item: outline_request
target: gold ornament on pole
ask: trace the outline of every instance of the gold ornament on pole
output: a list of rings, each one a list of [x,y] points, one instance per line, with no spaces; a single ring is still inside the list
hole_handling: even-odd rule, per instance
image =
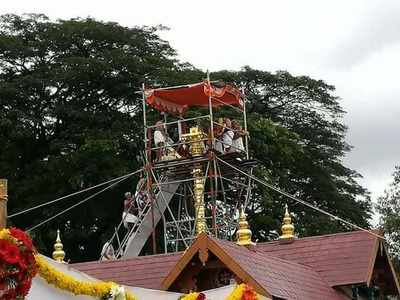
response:
[[[0,179],[0,229],[2,229],[6,227],[7,221],[7,203],[8,197],[7,180],[5,179]]]
[[[241,246],[245,246],[254,245],[254,244],[251,240],[252,235],[252,231],[250,229],[243,206],[242,206],[240,211],[239,222],[239,228],[236,233],[236,237],[237,239],[236,244]]]
[[[191,155],[194,156],[202,156],[204,152],[204,148],[205,149],[203,140],[206,136],[206,134],[200,129],[197,126],[195,127],[190,128],[190,132],[186,134],[183,134],[182,137],[183,141],[189,143],[189,150]]]
[[[57,230],[57,234],[56,243],[54,244],[54,248],[55,250],[52,255],[54,260],[60,263],[64,263],[65,253],[63,250],[63,245],[61,242],[60,236],[60,232],[61,231]]]
[[[204,177],[201,168],[197,168],[193,170],[194,184],[194,192],[193,190],[195,200],[194,207],[195,205],[196,222],[195,226],[196,230],[196,234],[199,235],[201,233],[206,232],[207,227],[205,217],[204,191],[205,178]]]
[[[201,165],[195,165],[192,171],[192,173],[194,180],[194,190],[193,192],[194,196],[195,218],[196,222],[195,226],[197,235],[207,231],[207,227],[205,217],[204,192],[205,179],[203,173]],[[206,136],[197,126],[190,128],[190,133],[182,135],[183,140],[191,145],[189,147],[190,154],[194,157],[203,155],[205,149],[203,140]]]
[[[295,235],[294,236],[295,230],[293,223],[292,225],[292,220],[288,210],[288,207],[286,203],[285,208],[285,216],[284,214],[282,229],[281,227],[282,234],[279,238],[280,240],[287,241],[291,241],[294,239]]]

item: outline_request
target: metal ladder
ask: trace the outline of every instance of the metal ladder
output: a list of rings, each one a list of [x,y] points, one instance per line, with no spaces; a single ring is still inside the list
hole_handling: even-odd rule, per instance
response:
[[[115,231],[109,242],[109,247],[114,247],[111,245],[116,244],[115,258],[139,256],[140,252],[151,234],[153,225],[152,223],[153,217],[151,211],[151,201],[147,201],[144,207],[137,216],[138,220],[123,237],[121,241],[119,232],[124,222],[124,218],[115,229]],[[164,184],[156,187],[154,191],[155,196],[154,215],[154,225],[155,227],[161,218],[179,186],[179,183],[165,184],[168,181],[167,177],[162,177],[159,182]],[[103,256],[99,257],[101,261]]]

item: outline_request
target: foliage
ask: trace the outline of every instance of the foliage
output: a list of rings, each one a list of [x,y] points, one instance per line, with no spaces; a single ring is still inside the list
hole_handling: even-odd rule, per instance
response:
[[[139,157],[143,148],[141,99],[138,93],[145,77],[147,85],[160,86],[195,82],[204,78],[205,74],[189,64],[179,62],[173,49],[157,35],[161,27],[141,27],[127,28],[114,23],[106,23],[90,19],[77,19],[53,21],[42,15],[4,15],[0,21],[0,137],[2,144],[0,151],[0,170],[10,181],[9,212],[13,213],[136,170],[140,167]],[[305,76],[293,76],[286,72],[270,73],[245,67],[240,72],[222,71],[211,74],[211,78],[234,82],[245,90],[248,100],[248,117],[252,155],[260,162],[256,175],[313,204],[362,226],[369,226],[370,204],[367,192],[356,181],[358,173],[344,166],[341,160],[350,147],[345,142],[346,127],[342,123],[343,112],[332,86]],[[50,255],[57,227],[61,228],[67,255],[77,261],[96,259],[102,244],[113,233],[113,227],[120,219],[123,193],[134,188],[136,179],[128,179],[123,183],[33,232],[40,251]],[[279,228],[286,198],[258,186],[255,190],[255,200],[248,216],[257,239],[266,240],[271,238],[271,231]],[[319,214],[294,203],[288,203],[295,215],[297,232],[301,235],[312,235],[347,229]],[[22,216],[10,219],[20,227],[28,228],[89,195],[92,191],[33,212],[28,217]],[[148,118],[155,120],[160,116],[154,111]]]
[[[150,84],[157,73],[157,83],[162,84],[170,71],[176,73],[184,67],[175,61],[175,51],[157,35],[158,28],[150,27],[126,28],[114,23],[105,23],[89,19],[75,19],[52,22],[42,15],[30,15],[26,16],[6,15],[1,18],[0,29],[0,138],[2,142],[0,153],[0,167],[2,174],[10,180],[10,191],[9,212],[15,212],[138,169],[137,157],[142,149],[141,100],[137,92],[146,75]],[[33,233],[40,250],[50,254],[57,227],[63,230],[67,253],[72,257],[82,259],[93,259],[101,247],[101,241],[110,235],[122,209],[121,194],[131,189],[132,179],[102,195],[69,215],[60,217],[54,222]],[[28,217],[22,216],[11,220],[23,228],[31,226],[89,195],[82,194],[57,205],[33,212]]]
[[[251,136],[250,145],[253,155],[262,165],[257,174],[269,182],[298,197],[332,213],[364,227],[368,227],[371,210],[370,200],[367,191],[357,183],[358,173],[344,166],[342,162],[343,157],[351,148],[345,141],[346,128],[342,122],[343,111],[340,106],[338,97],[334,95],[334,87],[320,80],[315,80],[305,76],[294,76],[284,71],[280,71],[275,74],[246,67],[239,72],[223,71],[212,74],[213,78],[220,78],[230,82],[235,82],[244,89],[248,102],[248,117]],[[249,217],[257,237],[261,240],[270,239],[269,232],[280,227],[284,203],[289,202],[290,211],[294,212],[297,232],[302,236],[321,234],[349,229],[323,215],[319,214],[263,188],[257,187],[255,203]]]
[[[400,214],[399,216],[400,208],[400,166],[397,166],[393,175],[393,180],[382,196],[378,198],[377,203],[375,207],[380,216],[380,224],[384,231],[386,236],[389,243],[390,251],[395,258],[396,266],[399,273],[400,269]]]

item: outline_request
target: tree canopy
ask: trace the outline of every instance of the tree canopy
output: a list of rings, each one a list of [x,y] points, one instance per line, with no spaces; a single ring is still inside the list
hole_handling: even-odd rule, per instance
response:
[[[376,209],[380,216],[380,225],[384,231],[386,237],[389,244],[391,254],[394,255],[396,264],[397,266],[397,270],[400,270],[400,201],[400,166],[396,166],[395,171],[393,174],[393,180],[385,191],[383,195],[379,197],[376,205]]]
[[[179,61],[175,50],[157,34],[161,27],[139,27],[127,28],[115,23],[105,23],[90,18],[52,21],[43,15],[4,15],[0,21],[0,137],[2,144],[0,151],[0,175],[10,179],[9,210],[12,213],[136,170],[141,167],[137,157],[143,149],[140,95],[136,94],[145,78],[149,84],[164,85],[196,82],[204,78],[205,74],[191,65]],[[212,73],[212,78],[233,82],[244,88],[248,101],[248,115],[252,155],[260,162],[257,175],[304,200],[367,228],[371,210],[368,192],[356,182],[359,173],[344,166],[342,158],[351,148],[345,141],[346,128],[342,121],[343,111],[333,86],[306,76],[295,76],[283,71],[272,73],[245,67],[238,72],[224,71]],[[133,189],[135,181],[131,179],[32,232],[41,250],[49,255],[57,227],[63,230],[67,253],[75,261],[96,259],[102,243],[109,237],[121,214],[123,192]],[[258,239],[266,240],[271,238],[270,232],[280,227],[284,203],[288,202],[295,216],[297,232],[302,236],[332,232],[347,229],[335,221],[289,201],[276,193],[257,186],[249,218]],[[12,219],[12,223],[22,228],[28,228],[90,194],[84,194]]]

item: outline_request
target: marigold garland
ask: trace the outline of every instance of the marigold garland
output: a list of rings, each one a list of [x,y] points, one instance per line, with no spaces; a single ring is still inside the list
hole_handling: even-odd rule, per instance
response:
[[[107,299],[111,297],[110,291],[117,285],[112,282],[85,282],[77,280],[71,276],[63,273],[52,266],[43,258],[37,255],[36,258],[36,262],[38,266],[38,271],[39,275],[49,283],[60,289],[71,292],[76,295],[83,295],[90,296],[102,299]],[[138,300],[131,292],[127,291],[125,293],[126,300]]]
[[[258,300],[259,298],[258,294],[257,294],[251,286],[247,284],[241,284],[237,286],[233,291],[226,299],[227,300]]]
[[[137,298],[130,292],[123,289],[113,282],[85,282],[77,280],[71,276],[63,273],[55,268],[42,257],[35,254],[31,239],[22,231],[18,229],[13,228],[0,230],[0,297],[2,300],[15,299],[24,299],[30,288],[32,279],[37,273],[45,280],[49,283],[60,289],[71,292],[76,295],[83,295],[95,297],[101,299],[109,299],[114,297],[116,292],[120,294],[117,298],[125,296],[125,300],[137,300]],[[225,300],[258,300],[259,297],[252,287],[246,284],[239,284]],[[195,292],[180,297],[179,300],[206,300],[205,294]],[[9,287],[9,282],[14,283]]]
[[[205,294],[201,293],[194,292],[189,294],[188,294],[180,297],[179,300],[204,300],[206,299]]]

